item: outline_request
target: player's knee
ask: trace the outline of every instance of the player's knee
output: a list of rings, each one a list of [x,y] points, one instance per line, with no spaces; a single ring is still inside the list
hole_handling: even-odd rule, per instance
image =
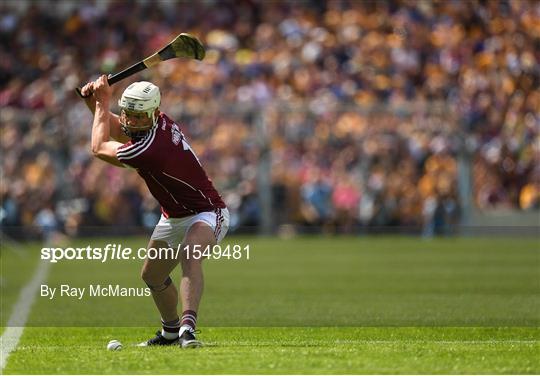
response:
[[[146,284],[155,285],[163,283],[163,282],[167,277],[167,275],[163,275],[163,273],[158,273],[152,269],[152,268],[147,265],[144,265],[141,271],[141,278]]]
[[[157,276],[145,271],[144,267],[141,273],[141,277],[151,291],[155,292],[159,292],[163,291],[169,287],[172,283],[172,280],[169,275],[165,277],[161,276]]]

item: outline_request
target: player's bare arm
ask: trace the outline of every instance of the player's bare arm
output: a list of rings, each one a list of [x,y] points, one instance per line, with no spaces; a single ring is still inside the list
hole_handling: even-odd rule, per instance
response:
[[[122,144],[119,142],[110,140],[110,117],[109,106],[111,94],[111,90],[107,80],[106,75],[103,75],[93,83],[95,102],[94,116],[91,141],[91,147],[93,155],[109,163],[121,167],[125,167],[118,159],[116,154],[117,150]]]
[[[131,139],[122,131],[119,116],[109,111],[109,115],[110,135],[112,139],[124,144]],[[85,103],[90,111],[95,115],[96,101],[94,94],[94,81],[88,83],[81,88],[81,93],[84,97]]]

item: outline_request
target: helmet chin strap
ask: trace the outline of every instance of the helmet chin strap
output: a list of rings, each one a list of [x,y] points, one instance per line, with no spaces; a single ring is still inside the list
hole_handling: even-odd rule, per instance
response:
[[[156,111],[155,109],[152,113],[152,128],[149,129],[151,129],[156,126],[157,126],[157,122],[158,116],[156,116]]]

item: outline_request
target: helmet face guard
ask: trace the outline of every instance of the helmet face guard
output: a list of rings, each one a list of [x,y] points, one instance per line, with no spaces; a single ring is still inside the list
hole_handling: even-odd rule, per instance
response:
[[[120,122],[122,131],[130,138],[139,138],[144,135],[150,130],[154,127],[157,122],[157,117],[155,113],[155,110],[149,114],[149,112],[144,112],[134,111],[123,109],[122,110],[119,118]]]
[[[118,103],[121,110],[120,121],[122,129],[127,136],[131,138],[139,138],[143,136],[157,124],[157,119],[156,110],[159,106],[161,97],[160,96],[159,88],[150,82],[142,81],[131,84],[123,93]]]

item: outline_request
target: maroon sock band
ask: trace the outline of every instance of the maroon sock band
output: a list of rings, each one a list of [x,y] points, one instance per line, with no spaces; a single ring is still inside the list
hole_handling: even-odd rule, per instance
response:
[[[195,329],[196,325],[197,317],[197,313],[191,310],[187,310],[182,313],[182,316],[181,325],[188,325]]]
[[[180,323],[180,319],[178,317],[177,319],[170,321],[166,322],[162,320],[161,321],[163,330],[166,332],[171,333],[178,333],[179,330],[181,325]]]

